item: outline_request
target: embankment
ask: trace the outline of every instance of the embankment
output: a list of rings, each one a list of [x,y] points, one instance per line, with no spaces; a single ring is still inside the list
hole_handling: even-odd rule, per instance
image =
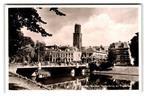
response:
[[[41,84],[36,82],[36,81],[29,79],[20,75],[16,73],[16,64],[13,64],[9,65],[9,90],[48,90],[50,89]]]
[[[96,74],[109,75],[113,75],[111,76],[115,79],[122,79],[127,80],[138,81],[139,79],[139,67],[133,66],[116,66],[111,69],[113,70],[101,71],[95,71],[92,73]]]
[[[43,85],[39,83],[37,83],[37,82],[22,76],[11,72],[9,72],[9,90],[21,90],[19,89],[24,90],[24,89],[31,90],[50,90],[48,88]]]

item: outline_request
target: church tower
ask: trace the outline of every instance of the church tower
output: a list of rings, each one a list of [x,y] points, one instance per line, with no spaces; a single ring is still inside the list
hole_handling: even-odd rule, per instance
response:
[[[81,26],[80,24],[75,24],[75,30],[73,36],[73,46],[79,49],[80,51],[82,47],[82,39]]]

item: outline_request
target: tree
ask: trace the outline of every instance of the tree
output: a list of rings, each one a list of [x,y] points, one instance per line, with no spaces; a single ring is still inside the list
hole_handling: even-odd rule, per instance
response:
[[[9,27],[8,25],[9,33],[9,57],[11,57],[17,55],[17,51],[23,46],[27,45],[29,43],[25,41],[26,39],[29,40],[29,41],[32,45],[33,46],[32,40],[33,41],[31,38],[24,37],[23,33],[21,32],[21,28],[26,27],[27,27],[27,29],[36,33],[40,33],[42,37],[51,36],[53,35],[51,34],[46,32],[44,28],[39,25],[40,23],[45,24],[47,23],[43,21],[37,12],[37,10],[33,8],[9,8],[8,11],[8,21]],[[57,13],[58,12],[58,15],[63,14],[62,11],[60,14],[59,12],[61,12],[57,9],[52,8],[54,9],[50,10],[53,11]]]
[[[33,40],[29,37],[23,37],[21,41],[22,42],[18,42],[22,45],[21,46],[31,45],[31,47],[34,47],[34,43],[35,44]]]
[[[37,41],[35,47],[35,51],[37,58],[36,56],[37,60],[37,61],[41,61],[45,60],[45,55],[46,47],[45,49],[46,44],[43,42],[41,42]],[[36,59],[35,58],[35,60],[36,60]]]
[[[29,39],[31,41],[33,40],[30,38],[24,37],[23,33],[21,32],[21,28],[25,26],[29,30],[37,33],[41,33],[42,36],[51,36],[51,34],[47,33],[43,28],[39,26],[39,23],[43,23],[46,24],[46,22],[42,21],[41,17],[39,15],[35,9],[31,8],[9,8],[8,11],[9,15],[8,19],[9,17],[9,55],[10,57],[17,54],[18,49],[25,45],[26,45],[24,41],[26,40],[24,39]]]
[[[130,41],[132,42],[129,44],[130,46],[131,55],[134,59],[134,65],[138,66],[139,64],[139,54],[138,56],[139,50],[139,46],[138,37],[139,33],[138,32],[134,34],[136,34]]]
[[[58,10],[58,8],[50,8],[50,11],[54,11],[57,15],[61,16],[65,16],[67,15]]]
[[[101,44],[99,48],[101,49],[99,50],[104,50],[104,48]]]
[[[115,43],[114,43],[110,44],[110,45],[108,49],[108,58],[107,59],[109,63],[113,65],[116,59],[116,55],[113,49],[114,49],[115,45]]]
[[[35,49],[29,44],[27,45],[26,45],[20,48],[17,52],[17,57],[18,55],[20,60],[18,61],[21,62],[28,61],[26,62],[30,63],[34,60],[32,60],[35,54]]]

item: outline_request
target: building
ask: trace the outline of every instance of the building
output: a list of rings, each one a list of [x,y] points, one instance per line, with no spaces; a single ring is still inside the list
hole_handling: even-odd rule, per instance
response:
[[[93,53],[92,56],[92,57],[94,60],[95,61],[100,64],[102,62],[106,62],[107,60],[107,51],[97,51]]]
[[[109,51],[111,51],[115,57],[114,59],[114,63],[113,61],[114,65],[120,65],[124,66],[131,65],[130,60],[130,51],[128,50],[130,50],[128,45],[127,42],[122,42],[118,41],[120,42],[112,43],[110,46]]]
[[[101,63],[103,60],[103,62],[107,60],[107,51],[105,50],[98,50],[94,47],[90,47],[84,50],[82,50],[82,58],[81,56],[82,63],[87,63],[94,62]]]
[[[77,24],[75,24],[75,30],[73,36],[73,46],[79,49],[80,51],[82,47],[82,36],[81,29],[81,25]]]
[[[52,47],[47,50],[46,53],[47,51],[46,55],[49,55],[47,57],[48,59],[47,60],[51,63],[63,63],[68,64],[76,62],[80,62],[81,60],[81,52],[79,51],[75,48],[71,47],[61,46],[62,47],[57,47],[57,49],[54,49],[54,46],[52,49]]]
[[[89,63],[93,61],[94,59],[93,60],[92,56],[95,51],[94,49],[90,47],[91,48],[88,48],[84,50],[82,50],[82,58],[81,56],[82,63]]]

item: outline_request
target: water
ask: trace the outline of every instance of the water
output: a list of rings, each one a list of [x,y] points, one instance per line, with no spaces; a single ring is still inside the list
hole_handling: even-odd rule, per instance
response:
[[[49,77],[45,79],[38,79],[37,82],[39,82],[49,88],[55,90],[63,89],[68,90],[135,90],[133,89],[138,90],[139,88],[139,84],[138,80],[133,80],[128,78],[128,75],[122,75],[127,77],[125,78],[127,79],[121,79],[121,77],[116,78],[115,79],[116,75],[108,75],[94,74],[90,74],[88,73],[84,75],[79,75],[74,77],[67,75],[69,76],[63,76],[59,75],[51,77]]]

